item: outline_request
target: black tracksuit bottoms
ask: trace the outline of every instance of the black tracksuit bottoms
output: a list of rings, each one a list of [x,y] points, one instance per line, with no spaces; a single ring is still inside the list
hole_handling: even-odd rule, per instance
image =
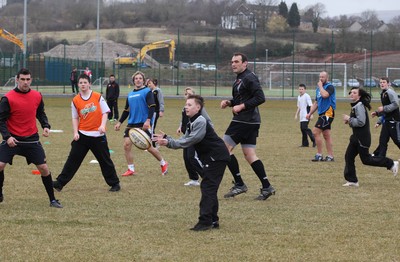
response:
[[[385,167],[389,170],[393,165],[393,160],[386,157],[380,156],[373,156],[369,154],[369,148],[367,147],[361,146],[357,138],[353,135],[351,135],[349,144],[346,151],[345,156],[345,163],[344,176],[346,181],[353,182],[358,182],[358,179],[356,175],[355,161],[355,157],[359,154],[361,160],[364,165],[367,165],[379,167]]]
[[[200,209],[199,224],[210,225],[214,222],[219,221],[218,213],[219,207],[218,198],[217,193],[224,174],[226,168],[227,162],[223,161],[213,161],[206,164],[203,163],[203,169],[201,185],[200,184],[201,192]]]
[[[108,145],[106,136],[96,137],[92,137],[84,135],[81,133],[79,133],[80,137],[78,141],[73,140],[71,143],[71,149],[67,160],[60,175],[57,177],[57,181],[64,187],[74,176],[78,170],[82,162],[87,154],[89,150],[93,153],[98,162],[99,162],[102,174],[106,182],[109,186],[113,186],[119,183],[119,179],[116,173],[115,167],[113,162],[111,159]]]

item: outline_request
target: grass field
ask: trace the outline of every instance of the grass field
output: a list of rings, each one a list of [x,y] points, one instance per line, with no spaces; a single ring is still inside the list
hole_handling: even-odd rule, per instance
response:
[[[170,166],[168,176],[161,177],[159,164],[149,153],[135,150],[136,176],[121,179],[122,191],[111,194],[101,175],[98,165],[89,163],[94,157],[90,152],[75,177],[60,193],[56,192],[56,196],[64,206],[63,210],[49,208],[47,197],[39,177],[31,174],[34,166],[27,166],[23,158],[16,156],[13,165],[6,168],[4,190],[5,200],[0,205],[0,252],[0,261],[253,261],[400,261],[400,179],[394,178],[387,169],[363,166],[358,158],[356,163],[360,184],[360,188],[343,188],[344,155],[351,129],[341,122],[342,113],[349,113],[350,105],[346,102],[339,102],[333,127],[333,141],[336,161],[331,163],[313,163],[309,160],[315,155],[315,148],[299,148],[301,137],[298,121],[294,120],[296,101],[268,100],[261,108],[263,122],[257,147],[259,156],[263,161],[270,179],[277,191],[276,195],[265,201],[255,201],[260,184],[250,167],[244,162],[240,149],[236,152],[244,179],[249,188],[247,193],[231,199],[224,199],[223,195],[231,186],[232,177],[227,170],[220,188],[220,229],[203,232],[193,232],[188,229],[197,222],[199,197],[199,188],[189,188],[182,186],[188,179],[183,163],[181,150],[160,149]],[[71,128],[70,98],[51,98],[45,97],[46,110],[53,129],[63,130],[63,133],[52,133],[49,138],[41,138],[54,177],[60,172],[69,152],[72,135]],[[160,120],[159,128],[169,134],[174,134],[178,126],[183,100],[166,99],[166,116]],[[115,132],[109,123],[108,137],[112,158],[120,175],[127,169],[122,146],[122,132]],[[207,110],[213,120],[217,133],[222,136],[232,116],[228,110],[219,110],[219,100],[206,100]],[[390,141],[388,156],[398,158],[400,154]],[[377,146],[379,130],[372,129],[373,147]],[[374,102],[373,109],[379,105]]]

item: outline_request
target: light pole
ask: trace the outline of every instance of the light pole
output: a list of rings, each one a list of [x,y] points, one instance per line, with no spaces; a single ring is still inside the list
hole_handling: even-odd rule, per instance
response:
[[[363,48],[362,50],[364,53],[364,79],[368,78],[367,77],[367,64],[366,55],[367,49]]]
[[[266,78],[266,84],[268,87],[268,64],[267,66],[268,60],[268,49],[265,49],[266,55],[266,71],[265,69],[266,76],[265,80]]]

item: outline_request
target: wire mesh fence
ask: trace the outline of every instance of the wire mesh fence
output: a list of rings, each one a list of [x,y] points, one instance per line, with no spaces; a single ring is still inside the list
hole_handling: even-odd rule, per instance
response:
[[[127,94],[132,86],[131,75],[138,70],[144,72],[147,77],[156,78],[165,95],[182,95],[186,86],[194,87],[202,96],[229,96],[231,92],[231,85],[235,77],[230,66],[230,60],[234,52],[244,52],[249,58],[248,67],[257,74],[267,96],[282,98],[297,96],[297,86],[301,83],[306,84],[310,93],[312,93],[318,80],[319,71],[327,71],[338,90],[337,96],[346,96],[348,88],[359,85],[368,89],[375,98],[379,92],[378,85],[379,77],[387,76],[392,80],[400,79],[399,53],[394,46],[378,44],[377,34],[369,33],[362,34],[362,41],[359,40],[360,33],[353,35],[359,38],[349,52],[343,52],[349,34],[343,35],[338,33],[313,35],[299,31],[279,35],[281,43],[271,42],[271,36],[255,30],[247,34],[246,43],[239,47],[234,44],[240,40],[240,35],[221,33],[217,30],[209,30],[207,37],[200,41],[194,37],[187,37],[178,31],[175,36],[174,61],[170,64],[168,48],[155,48],[148,51],[143,61],[136,61],[123,65],[115,60],[129,56],[136,60],[141,49],[101,39],[100,57],[95,49],[95,41],[91,40],[81,45],[59,45],[44,53],[23,55],[17,52],[3,53],[0,62],[0,91],[3,92],[14,87],[15,83],[13,79],[18,69],[25,65],[33,72],[33,87],[45,94],[66,94],[71,93],[69,76],[73,67],[77,67],[80,74],[86,66],[91,68],[93,75],[92,88],[103,93],[109,74],[114,74],[121,87],[122,95]],[[311,40],[307,41],[308,35]]]

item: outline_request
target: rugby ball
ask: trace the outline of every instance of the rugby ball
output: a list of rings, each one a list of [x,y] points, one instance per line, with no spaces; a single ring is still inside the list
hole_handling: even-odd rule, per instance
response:
[[[151,147],[152,142],[148,134],[140,128],[131,128],[129,131],[129,137],[132,143],[138,148],[142,150],[145,150]]]

